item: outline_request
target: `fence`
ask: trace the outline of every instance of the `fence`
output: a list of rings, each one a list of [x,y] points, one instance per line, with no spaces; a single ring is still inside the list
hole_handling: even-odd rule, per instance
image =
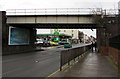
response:
[[[77,57],[80,58],[78,57],[87,51],[91,48],[91,44],[89,44],[81,47],[79,47],[73,48],[61,51],[61,55],[60,59],[61,57],[60,64],[60,72],[62,70],[62,66],[64,66],[66,64],[70,65],[70,61],[74,60],[74,62]]]
[[[9,15],[72,15],[87,14],[94,14],[98,13],[96,14],[101,14],[101,8],[43,8],[39,9],[7,9],[6,11],[8,16]]]
[[[118,13],[118,9],[107,9],[103,10],[102,8],[42,8],[40,9],[7,9],[6,11],[7,15],[80,15],[84,14],[82,15],[89,14],[93,14],[91,15],[96,14],[111,15],[119,14]]]

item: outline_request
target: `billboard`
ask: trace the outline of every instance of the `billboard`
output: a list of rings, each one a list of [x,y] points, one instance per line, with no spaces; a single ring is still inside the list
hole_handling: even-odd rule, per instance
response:
[[[27,29],[20,28],[14,27],[9,27],[9,45],[22,45],[29,44],[30,36],[30,31]]]

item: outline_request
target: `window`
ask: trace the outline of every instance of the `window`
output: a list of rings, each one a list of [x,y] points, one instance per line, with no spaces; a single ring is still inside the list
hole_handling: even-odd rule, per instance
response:
[[[73,29],[72,32],[74,31]]]
[[[66,32],[66,30],[63,31]]]
[[[61,32],[61,30],[58,31]]]
[[[72,38],[74,35],[75,34],[72,34]]]

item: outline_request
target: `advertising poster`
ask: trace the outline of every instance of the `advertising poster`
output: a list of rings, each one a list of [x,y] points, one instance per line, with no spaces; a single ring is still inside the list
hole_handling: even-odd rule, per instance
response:
[[[29,40],[30,36],[29,38],[30,33],[29,30],[25,29],[19,28],[10,27],[9,32],[9,45],[18,45],[29,44]]]

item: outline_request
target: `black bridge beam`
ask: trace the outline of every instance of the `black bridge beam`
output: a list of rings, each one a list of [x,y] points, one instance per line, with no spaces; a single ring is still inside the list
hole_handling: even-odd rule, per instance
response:
[[[39,28],[52,29],[56,28],[65,29],[83,29],[81,28],[86,29],[92,29],[103,28],[105,28],[96,24],[46,24],[36,23],[34,24],[8,24],[9,26],[18,27],[22,27],[26,28],[24,27],[29,28]]]

